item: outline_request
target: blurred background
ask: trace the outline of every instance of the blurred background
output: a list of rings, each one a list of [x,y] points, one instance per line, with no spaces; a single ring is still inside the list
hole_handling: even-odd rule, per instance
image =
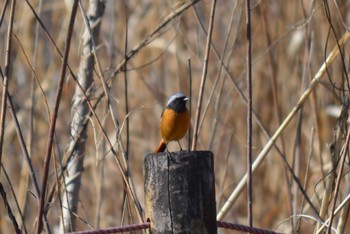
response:
[[[159,129],[160,116],[169,96],[179,91],[191,96],[193,128],[203,68],[212,1],[204,0],[192,4],[188,1],[162,1],[140,0],[120,1],[106,0],[99,20],[95,22],[100,27],[93,47],[96,53],[89,98],[102,125],[122,164],[126,165],[138,200],[143,208],[143,157],[154,150],[160,140]],[[276,141],[279,151],[273,148],[253,175],[253,226],[283,232],[312,233],[317,225],[317,216],[308,205],[282,159],[285,158],[315,207],[320,210],[328,178],[340,165],[332,163],[330,146],[342,147],[347,132],[346,119],[338,120],[341,107],[348,108],[348,93],[349,45],[341,46],[342,54],[328,67],[327,72],[294,118]],[[253,106],[256,115],[253,119],[253,159],[257,156],[288,114],[292,110],[336,43],[348,29],[350,22],[350,1],[301,1],[261,0],[251,2]],[[247,50],[245,1],[219,0],[216,7],[207,76],[204,91],[197,149],[213,151],[214,157],[217,211],[220,210],[246,171],[247,105],[239,92],[247,96],[246,71],[246,56]],[[51,119],[61,72],[62,59],[55,46],[63,53],[67,35],[73,1],[34,0],[30,1],[17,1],[13,23],[12,46],[8,80],[8,88],[40,189],[43,179],[45,158]],[[130,198],[126,199],[125,185],[115,159],[95,117],[91,116],[86,121],[86,145],[79,157],[84,158],[76,217],[76,230],[96,229],[139,222],[134,204]],[[2,166],[1,182],[9,204],[20,226],[24,225],[29,233],[36,231],[38,203],[11,112],[7,108],[1,160]],[[70,126],[75,112],[73,101],[76,84],[71,73],[67,71],[57,118],[47,185],[47,198],[52,193],[53,200],[46,200],[48,221],[51,230],[60,233],[59,225],[62,215],[60,197],[64,193],[53,190],[56,185],[58,172],[68,154],[72,133]],[[83,38],[86,29],[84,18],[95,1],[81,1],[77,11],[70,47],[68,63],[74,74],[78,74],[80,64],[85,58],[82,53],[84,47]],[[12,1],[2,0],[0,6],[3,17],[0,27],[0,62],[2,73],[5,74],[6,53]],[[223,220],[233,223],[247,224],[247,195],[244,190]],[[348,184],[349,160],[346,160],[336,204],[342,202],[349,190]],[[2,201],[0,207],[1,233],[13,233],[13,226]],[[182,148],[188,149],[188,135],[181,142]],[[333,226],[335,230],[340,221],[339,215],[334,217]],[[169,151],[180,149],[176,143],[170,143]],[[325,210],[324,219],[330,217],[330,207]],[[104,90],[101,79],[105,80],[109,90]],[[21,219],[16,200],[23,214]],[[221,229],[219,233],[233,233]],[[333,197],[327,200],[331,207]],[[344,230],[350,231],[349,223]],[[109,104],[106,97],[106,91],[109,95]],[[38,16],[43,24],[38,24]],[[36,11],[36,17],[30,6]]]

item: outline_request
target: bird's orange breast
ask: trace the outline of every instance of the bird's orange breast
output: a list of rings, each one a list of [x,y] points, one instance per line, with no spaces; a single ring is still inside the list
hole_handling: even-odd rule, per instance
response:
[[[169,108],[166,108],[163,113],[161,121],[160,132],[162,138],[167,142],[179,140],[184,137],[189,127],[190,119],[189,113],[187,108],[185,112],[179,113]]]

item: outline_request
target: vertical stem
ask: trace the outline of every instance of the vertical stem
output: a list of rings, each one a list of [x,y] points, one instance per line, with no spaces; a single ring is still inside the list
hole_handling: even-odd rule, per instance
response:
[[[196,149],[198,134],[200,133],[198,132],[200,120],[200,114],[202,105],[202,101],[204,90],[206,78],[208,67],[209,57],[211,45],[211,40],[213,28],[216,4],[216,0],[213,0],[212,2],[210,18],[209,27],[207,38],[205,55],[204,60],[203,70],[202,74],[200,87],[199,96],[197,103],[197,108],[195,121],[193,138],[192,142],[192,146],[191,150],[195,150]]]
[[[66,39],[64,54],[61,68],[59,84],[57,91],[54,109],[51,119],[50,123],[50,127],[47,145],[45,156],[43,181],[41,193],[40,198],[40,203],[37,220],[38,220],[37,234],[40,234],[42,229],[42,217],[44,212],[45,196],[48,178],[52,146],[53,144],[53,139],[55,131],[56,120],[57,120],[59,106],[65,78],[67,66],[68,57],[70,48],[70,44],[76,15],[78,4],[78,0],[75,0],[73,4],[70,20],[68,32]]]
[[[0,128],[0,162],[1,164],[3,146],[4,134],[5,122],[7,102],[8,82],[10,70],[11,60],[12,36],[13,23],[15,10],[16,0],[12,0],[9,24],[7,32],[6,52],[5,63],[5,67],[3,83],[3,88],[1,101],[1,105]],[[1,173],[1,169],[0,167],[0,171]]]
[[[29,133],[27,139],[28,151],[30,157],[32,154],[33,137],[34,131],[34,126],[35,104],[35,72],[32,72],[30,88],[30,102],[29,107],[30,105],[29,122]],[[28,193],[27,191],[29,180],[29,168],[24,160],[22,164],[18,194],[19,201],[22,212],[26,214],[27,204],[27,197]],[[39,34],[39,24],[40,23],[36,22],[35,31],[34,47],[33,56],[33,62],[32,66],[34,70],[37,65],[37,61]],[[42,0],[39,0],[38,11],[39,16],[41,15],[43,2]],[[24,225],[22,223],[22,228]]]
[[[12,223],[15,230],[16,234],[18,234],[22,233],[19,227],[15,217],[13,213],[9,203],[7,197],[6,193],[1,182],[0,183],[0,194],[4,203],[4,206],[6,210],[8,216]]]
[[[192,71],[191,64],[191,60],[189,57],[188,61],[189,71],[189,98],[190,96],[189,105],[189,112],[190,118],[191,120],[192,113]],[[191,149],[191,122],[190,120],[190,124],[189,129],[190,129],[188,133],[188,149]]]
[[[124,54],[124,58],[126,62],[125,61],[124,68],[124,76],[125,94],[124,92],[125,100],[125,108],[126,116],[128,116],[129,111],[128,94],[128,85],[127,68],[128,56],[127,58],[128,46],[128,1],[124,1],[125,9],[125,35]],[[129,117],[126,118],[126,159],[128,162],[129,145],[130,141],[129,140]]]
[[[2,11],[0,15],[0,29],[3,21],[3,20],[7,7],[9,0],[6,0],[4,3],[3,8],[2,6]]]
[[[276,74],[274,61],[273,56],[273,52],[272,50],[268,50],[268,55],[267,57],[268,61],[268,65],[270,72],[270,76],[272,92],[273,100],[273,107],[275,118],[275,120],[278,127],[281,124],[282,120],[281,115],[281,111],[279,105],[279,99],[277,89],[277,78]],[[267,47],[268,49],[271,45],[271,37],[268,30],[267,25],[269,25],[268,17],[266,15],[265,9],[265,5],[267,5],[266,1],[262,1],[260,5],[260,10],[262,18],[262,26],[265,33],[266,43],[267,43]],[[284,140],[282,135],[279,140],[280,140],[280,146],[282,150],[283,154],[285,151],[285,145]]]
[[[247,118],[247,148],[248,146],[247,153],[247,172],[248,178],[247,177],[248,184],[247,182],[248,198],[248,222],[249,226],[253,227],[252,192],[252,70],[251,46],[252,42],[251,33],[250,10],[250,0],[246,0],[246,28],[247,50],[246,60],[247,62],[247,74],[248,94]]]
[[[127,57],[128,49],[128,1],[124,0],[125,22],[124,54],[124,61],[125,59],[124,68],[124,88],[125,108],[125,112],[126,120],[125,118],[126,126],[126,138],[125,159],[126,169],[125,171],[126,175],[129,180],[129,181],[131,185],[131,181],[129,175],[129,162],[128,158],[129,152],[130,137],[129,130],[129,111],[128,90],[128,80],[127,71],[128,55]],[[123,198],[122,211],[121,225],[123,225],[125,216],[127,208],[128,201],[127,192],[128,191],[124,190]]]

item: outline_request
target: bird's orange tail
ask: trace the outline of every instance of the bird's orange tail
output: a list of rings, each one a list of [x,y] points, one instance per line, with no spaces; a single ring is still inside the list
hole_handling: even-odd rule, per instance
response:
[[[157,147],[154,151],[154,153],[164,152],[167,146],[166,142],[162,139]]]

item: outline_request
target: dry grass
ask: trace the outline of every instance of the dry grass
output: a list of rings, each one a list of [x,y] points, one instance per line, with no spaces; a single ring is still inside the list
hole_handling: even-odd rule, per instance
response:
[[[107,0],[96,50],[103,76],[109,85],[110,104],[121,127],[121,139],[125,147],[127,138],[126,115],[129,119],[129,159],[130,171],[138,199],[143,205],[143,156],[153,151],[159,141],[159,116],[169,95],[180,90],[186,94],[190,94],[188,58],[191,62],[193,88],[192,107],[195,112],[203,66],[211,1],[202,1],[184,11],[179,17],[168,18],[183,5],[184,1],[128,1],[128,51],[136,47],[164,21],[169,20],[127,63],[129,113],[125,112],[125,93],[124,73],[119,64],[124,60],[125,21],[125,7],[123,1]],[[350,24],[349,3],[345,1],[329,1],[330,21],[326,17],[324,1],[262,1],[253,1],[252,9],[253,109],[271,137],[295,105],[329,54]],[[220,210],[246,171],[246,105],[237,91],[237,87],[246,94],[246,45],[244,1],[219,1],[216,10],[206,85],[204,91],[201,123],[197,149],[211,149],[215,156],[216,198],[218,211]],[[36,177],[42,184],[44,159],[50,120],[53,109],[62,59],[39,25],[37,42],[35,34],[37,21],[25,1],[17,1],[13,25],[12,48],[8,87],[31,158]],[[348,45],[341,46],[343,57],[338,56],[321,79],[325,83],[317,86],[276,142],[316,209],[320,210],[324,189],[324,181],[328,180],[332,164],[331,154],[328,145],[334,141],[342,147],[348,130],[345,125],[337,139],[335,133],[339,122],[326,111],[329,105],[342,106],[337,97],[344,96],[348,99],[347,73],[349,61]],[[78,214],[77,230],[120,225],[122,218],[122,205],[124,193],[124,183],[113,156],[108,148],[95,118],[91,117],[88,123],[87,141]],[[255,226],[283,232],[294,232],[299,228],[301,233],[311,233],[316,226],[317,215],[310,208],[294,182],[278,152],[273,148],[253,175],[253,220]],[[27,184],[29,175],[12,117],[7,110],[2,158],[3,168],[1,178],[10,206],[21,226],[21,220],[15,204],[14,194],[22,208],[26,207],[24,214],[25,224],[28,232],[34,232],[38,206],[32,183]],[[72,97],[76,86],[74,79],[68,73],[64,86],[57,119],[48,188],[53,188],[56,180],[52,161],[56,160],[59,166],[68,144]],[[44,1],[40,18],[59,49],[63,52],[69,21],[69,6],[63,1]],[[69,65],[76,75],[78,69],[82,45],[81,40],[84,24],[81,12],[78,9],[69,56]],[[101,121],[110,140],[117,150],[116,131],[104,96],[96,107],[96,113]],[[246,194],[244,191],[223,220],[243,224],[247,224],[247,211]],[[9,25],[11,0],[8,5],[0,29],[1,70],[5,72],[7,29]],[[269,140],[255,117],[253,123],[253,154],[254,160]],[[343,201],[349,190],[348,161],[346,159],[336,205]],[[51,228],[58,227],[60,219],[59,200],[55,199],[51,205],[47,217]],[[1,233],[13,233],[13,228],[2,202],[0,203]],[[90,99],[93,104],[104,93],[95,65],[94,84],[95,93]],[[134,207],[130,202],[125,217],[125,224],[138,222]],[[33,78],[35,83],[34,103],[30,103]],[[330,197],[326,218],[330,216],[332,201]],[[338,227],[339,215],[334,217],[333,228]],[[30,1],[37,13],[39,1]],[[214,46],[222,60],[224,68],[214,51]],[[187,139],[182,139],[182,147],[187,148]],[[171,144],[170,150],[177,150],[177,144]],[[88,9],[88,1],[83,1],[84,9]],[[4,170],[8,174],[10,182],[5,178]],[[347,223],[345,231],[350,232],[350,227]],[[31,126],[30,115],[34,119]]]

